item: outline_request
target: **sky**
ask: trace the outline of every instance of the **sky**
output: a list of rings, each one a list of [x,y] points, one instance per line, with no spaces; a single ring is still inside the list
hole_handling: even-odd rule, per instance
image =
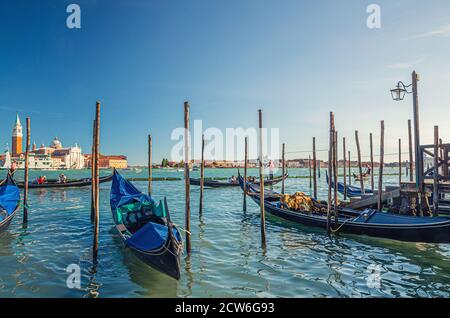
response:
[[[90,153],[95,102],[101,101],[101,152],[105,154],[125,154],[132,165],[145,164],[147,160],[147,134],[152,134],[155,163],[168,156],[176,142],[170,139],[173,129],[183,126],[183,101],[189,101],[191,108],[190,120],[202,119],[204,128],[258,127],[257,109],[262,108],[264,127],[279,128],[280,143],[286,143],[289,159],[307,156],[312,147],[312,137],[317,137],[317,149],[327,149],[329,112],[333,110],[339,137],[347,137],[348,148],[355,154],[354,130],[359,130],[363,158],[369,154],[369,132],[374,134],[375,153],[378,153],[380,119],[385,121],[386,161],[397,161],[398,138],[402,138],[405,151],[407,143],[407,120],[412,118],[412,99],[410,95],[401,102],[393,102],[389,92],[400,80],[409,85],[414,68],[420,75],[419,90],[421,143],[433,143],[433,125],[438,125],[444,142],[450,142],[450,1],[435,0],[431,3],[416,0],[349,1],[255,0],[207,0],[181,1],[114,0],[110,1],[2,0],[0,6],[0,148],[11,142],[11,131],[17,111],[23,123],[28,115],[31,119],[31,141],[48,144],[56,136],[66,145],[79,144],[85,153]],[[66,8],[73,2],[81,7],[81,29],[69,29],[66,24],[67,16]],[[368,7],[372,2],[380,6],[381,28],[371,29],[367,27]],[[326,152],[319,152],[319,159],[326,159]]]

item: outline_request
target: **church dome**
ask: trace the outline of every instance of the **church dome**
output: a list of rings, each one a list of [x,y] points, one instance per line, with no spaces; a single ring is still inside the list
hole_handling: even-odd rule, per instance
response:
[[[50,147],[53,148],[58,149],[62,148],[62,144],[61,143],[56,136],[51,143]]]

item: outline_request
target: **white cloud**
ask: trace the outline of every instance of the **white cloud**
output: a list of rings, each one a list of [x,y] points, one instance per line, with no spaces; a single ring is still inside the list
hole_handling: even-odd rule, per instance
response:
[[[411,69],[413,68],[424,61],[426,59],[422,58],[421,58],[414,61],[404,62],[399,62],[391,64],[388,67],[392,69]]]
[[[447,25],[432,31],[422,34],[420,34],[414,37],[415,38],[437,37],[450,37],[450,24]]]

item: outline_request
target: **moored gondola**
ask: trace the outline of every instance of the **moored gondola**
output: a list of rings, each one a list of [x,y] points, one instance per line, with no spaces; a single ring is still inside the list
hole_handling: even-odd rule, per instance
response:
[[[348,185],[344,186],[344,183],[340,182],[338,182],[338,192],[342,193],[343,195],[346,187],[347,189],[347,195],[349,198],[360,197],[362,196],[362,193],[361,188],[353,186]],[[364,194],[372,194],[374,193],[372,189],[365,189]],[[326,179],[328,185],[329,181],[328,173],[326,173]],[[334,181],[331,181],[331,186],[334,187]]]
[[[20,205],[20,191],[9,172],[7,176],[0,184],[0,233],[8,228],[12,220],[19,209]]]
[[[450,243],[450,219],[443,217],[425,217],[405,216],[369,209],[361,211],[345,208],[339,208],[339,214],[336,227],[334,217],[331,222],[335,232],[370,236],[410,242],[439,243]],[[265,191],[264,207],[267,212],[281,218],[308,226],[317,227],[326,229],[327,225],[327,217],[326,213],[320,212],[309,212],[290,209],[281,202],[281,195],[271,191]],[[260,199],[258,186],[247,183],[247,190],[249,195],[257,204],[261,204]],[[322,211],[326,209],[326,205],[312,199],[310,200]],[[243,178],[239,176],[240,187],[243,188],[244,184]]]
[[[239,187],[239,180],[237,179],[234,181],[230,180],[230,179],[225,181],[209,179],[205,179],[204,182],[204,186],[207,187],[215,187],[213,188],[222,187]],[[268,186],[270,185],[274,185],[281,182],[284,179],[288,178],[288,174],[287,173],[283,176],[276,177],[272,179],[265,179],[264,181],[264,185]],[[193,185],[199,186],[200,184],[200,179],[196,178],[190,178],[190,184]],[[255,184],[259,184],[259,180],[257,178],[254,183]]]
[[[30,181],[28,184],[28,188],[62,188],[81,187],[90,186],[92,183],[91,178],[82,178],[84,179],[68,180],[65,182],[61,182],[56,179],[47,179],[45,183],[39,184],[35,181]],[[113,174],[99,178],[99,183],[105,183],[111,181],[113,178]],[[24,182],[18,182],[17,185],[20,189],[24,187]]]
[[[125,179],[116,171],[114,171],[110,197],[111,209],[115,226],[121,238],[126,246],[131,249],[134,254],[145,263],[154,268],[178,280],[180,277],[180,256],[182,252],[182,238],[180,233],[171,221],[166,199],[162,202],[157,203],[153,198],[140,192],[133,184]]]

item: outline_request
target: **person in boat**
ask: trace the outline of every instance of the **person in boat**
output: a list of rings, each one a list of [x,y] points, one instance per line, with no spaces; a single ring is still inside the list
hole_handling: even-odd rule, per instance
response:
[[[269,176],[270,180],[273,180],[274,178],[274,162],[271,160],[270,159],[269,166]]]
[[[370,176],[371,174],[371,168],[368,164],[366,167],[366,172],[363,174],[366,176]]]
[[[247,181],[251,183],[254,183],[256,181],[255,177],[249,176],[248,178],[247,176]]]
[[[67,178],[64,174],[60,174],[59,177],[59,182],[61,183],[65,183],[67,182]]]
[[[14,174],[18,167],[17,166],[17,162],[15,161],[13,161],[9,170],[9,174],[12,176]]]
[[[43,176],[39,176],[37,180],[37,184],[44,184],[45,180]]]
[[[234,183],[237,182],[237,178],[233,175],[230,179],[230,181],[229,179],[230,183]]]
[[[44,184],[48,181],[47,180],[46,176],[40,176],[38,179],[38,184]]]

